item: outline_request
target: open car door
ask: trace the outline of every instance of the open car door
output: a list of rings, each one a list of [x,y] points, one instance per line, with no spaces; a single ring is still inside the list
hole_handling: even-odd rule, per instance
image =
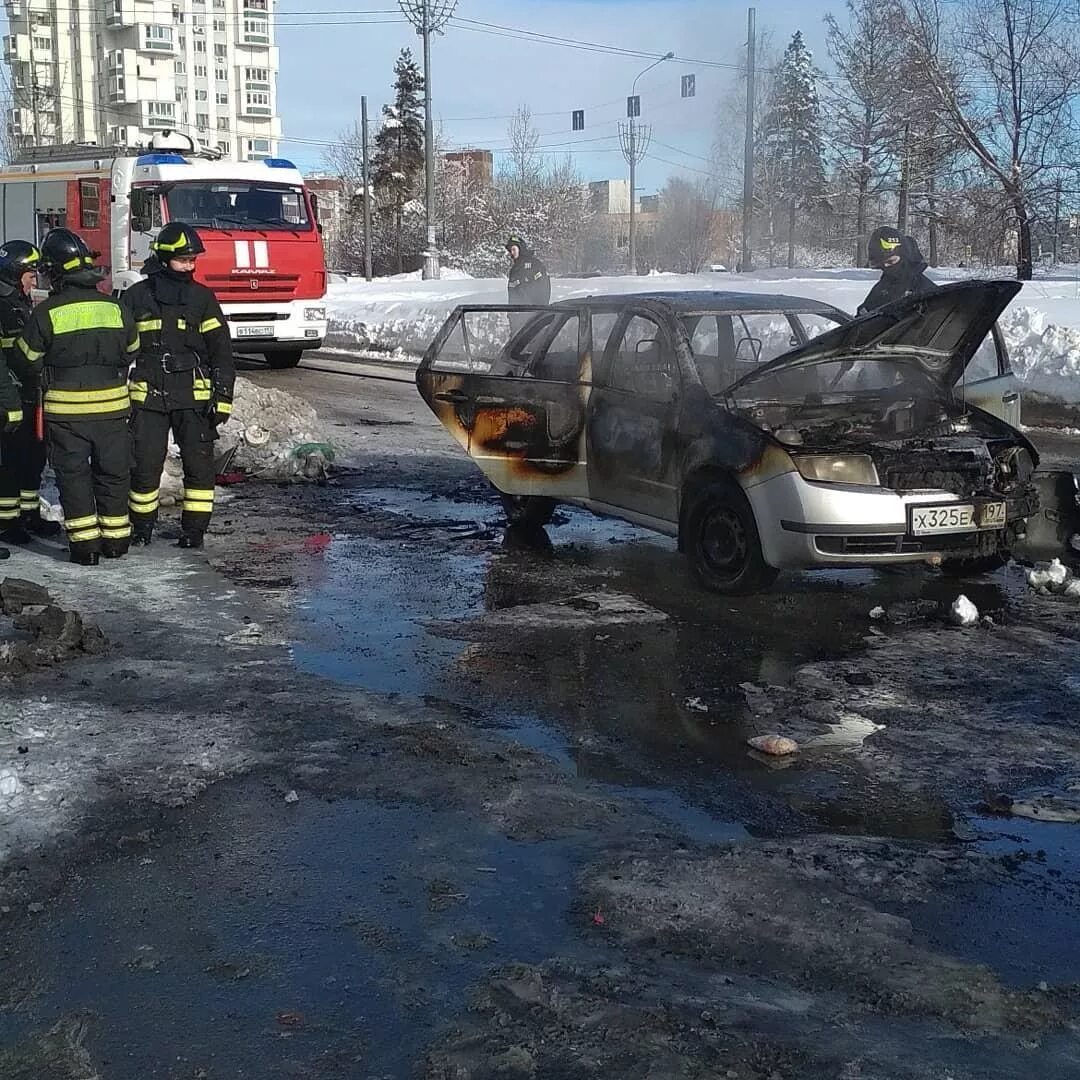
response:
[[[1018,430],[1021,422],[1021,406],[1020,383],[1010,367],[1004,337],[996,323],[968,364],[954,392],[959,399],[1001,419]]]
[[[585,432],[592,369],[587,345],[588,315],[572,307],[534,307],[479,305],[456,308],[424,356],[416,376],[420,395],[498,490],[508,495],[538,495],[569,500],[588,497]]]

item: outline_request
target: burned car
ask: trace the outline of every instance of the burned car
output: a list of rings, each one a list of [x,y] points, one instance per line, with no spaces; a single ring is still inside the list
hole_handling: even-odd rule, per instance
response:
[[[995,320],[1020,288],[1014,281],[956,283],[853,320],[829,305],[801,298],[716,292],[657,293],[591,297],[542,308],[468,306],[455,309],[427,351],[416,376],[424,400],[502,494],[511,520],[544,525],[558,502],[575,504],[675,536],[705,587],[721,593],[748,593],[768,586],[779,571],[929,561],[964,570],[998,564],[1025,533],[1027,519],[1038,511],[1037,452],[1018,428],[1020,399]]]

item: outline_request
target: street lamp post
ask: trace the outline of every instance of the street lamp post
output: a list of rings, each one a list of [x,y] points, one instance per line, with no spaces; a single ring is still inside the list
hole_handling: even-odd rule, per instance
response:
[[[424,255],[423,279],[439,279],[439,255],[436,245],[435,204],[435,172],[432,103],[430,38],[432,33],[440,32],[452,15],[457,5],[457,0],[399,0],[399,5],[403,13],[422,37],[423,48],[425,122],[425,190],[426,248]]]
[[[674,58],[674,52],[669,51],[640,72],[634,79],[627,109],[628,121],[626,128],[620,131],[623,152],[629,166],[629,270],[632,275],[637,275],[636,228],[636,165],[646,155],[651,138],[651,129],[647,126],[636,125],[637,102],[636,87],[641,77],[663,62]]]

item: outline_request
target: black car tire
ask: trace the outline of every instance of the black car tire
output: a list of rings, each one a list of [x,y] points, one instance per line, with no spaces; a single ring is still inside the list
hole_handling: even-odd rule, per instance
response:
[[[941,565],[942,573],[948,576],[960,578],[972,577],[995,572],[1009,563],[1009,555],[1002,553],[997,553],[993,555],[963,558],[944,559]]]
[[[514,526],[543,527],[551,522],[556,508],[556,501],[548,497],[536,496],[520,496],[501,494],[501,500],[508,524]]]
[[[779,572],[765,561],[753,512],[746,497],[732,480],[710,481],[694,493],[685,520],[686,533],[682,545],[701,584],[710,591],[730,595],[744,595],[764,590],[773,583]]]
[[[299,365],[304,350],[290,350],[270,352],[264,354],[265,360],[270,368],[277,370],[293,368]]]

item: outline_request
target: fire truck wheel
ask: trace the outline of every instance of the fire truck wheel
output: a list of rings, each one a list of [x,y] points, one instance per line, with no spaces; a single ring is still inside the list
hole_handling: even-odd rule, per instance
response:
[[[277,351],[264,354],[268,366],[273,369],[286,369],[298,366],[302,356],[302,350]]]

